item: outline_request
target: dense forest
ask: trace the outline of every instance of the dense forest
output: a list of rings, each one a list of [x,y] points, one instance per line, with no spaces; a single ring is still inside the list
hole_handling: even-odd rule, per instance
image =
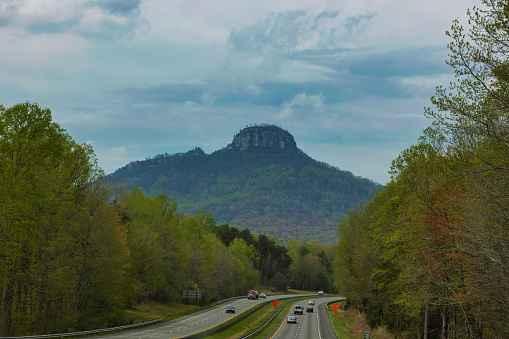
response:
[[[405,150],[392,162],[392,181],[367,204],[354,210],[339,225],[338,250],[335,265],[339,289],[348,299],[349,305],[367,313],[372,326],[383,324],[397,334],[415,338],[509,338],[509,298],[509,162],[509,64],[507,60],[509,41],[509,5],[507,1],[485,1],[483,10],[475,8],[469,12],[471,26],[467,31],[456,20],[447,34],[451,38],[449,63],[456,71],[456,80],[447,88],[439,87],[431,100],[435,107],[424,112],[434,121],[415,145]]]
[[[223,224],[218,225],[210,212],[202,210],[187,214],[179,213],[176,201],[165,195],[149,196],[139,189],[126,190],[105,181],[90,145],[77,143],[52,120],[50,111],[32,103],[23,103],[7,108],[0,106],[0,306],[1,337],[70,332],[125,324],[124,309],[147,301],[182,302],[182,290],[202,290],[202,303],[245,294],[252,288],[284,291],[289,287],[332,292],[333,286],[333,248],[316,242],[301,242],[293,239],[283,245],[273,237]]]
[[[211,212],[219,223],[226,223],[241,228],[248,228],[254,232],[274,236],[284,242],[294,238],[303,241],[318,240],[331,245],[335,240],[337,223],[353,208],[370,200],[381,186],[368,179],[357,177],[351,173],[312,159],[297,147],[292,135],[276,126],[264,125],[245,128],[235,135],[231,144],[211,154],[205,154],[199,147],[185,153],[159,155],[143,161],[134,162],[116,171],[110,176],[128,189],[139,188],[151,196],[164,194],[176,200],[182,213],[192,213],[196,210],[206,210]]]

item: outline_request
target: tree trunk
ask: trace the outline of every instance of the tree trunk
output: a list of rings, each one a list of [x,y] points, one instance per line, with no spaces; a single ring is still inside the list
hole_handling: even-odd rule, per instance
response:
[[[424,328],[423,339],[427,339],[428,335],[428,316],[429,306],[428,301],[426,301],[425,306],[424,324]]]
[[[447,338],[446,325],[446,306],[442,306],[442,322],[441,337],[442,339],[446,339]]]
[[[2,337],[6,337],[8,336],[7,323],[7,288],[8,288],[7,283],[7,272],[4,277],[3,283],[2,294],[0,314],[1,318],[0,330],[1,334]]]

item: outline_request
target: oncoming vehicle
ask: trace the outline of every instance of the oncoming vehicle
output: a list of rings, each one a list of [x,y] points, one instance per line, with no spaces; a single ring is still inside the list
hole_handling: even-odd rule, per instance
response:
[[[319,290],[318,295],[324,295],[324,291],[320,291]]]
[[[292,315],[288,316],[287,321],[287,323],[297,323],[297,321],[296,316],[290,316]]]
[[[235,307],[233,306],[227,306],[226,311],[226,313],[235,313]]]
[[[258,297],[262,298],[266,298],[266,293],[260,293],[260,296]]]
[[[303,307],[299,305],[296,305],[294,308],[294,314],[303,314]]]

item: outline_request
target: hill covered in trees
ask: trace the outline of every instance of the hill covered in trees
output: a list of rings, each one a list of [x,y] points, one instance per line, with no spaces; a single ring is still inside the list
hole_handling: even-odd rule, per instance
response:
[[[370,200],[380,185],[368,179],[357,177],[351,173],[312,159],[298,148],[292,134],[272,124],[247,127],[234,136],[232,143],[208,155],[199,147],[184,153],[158,155],[148,159],[131,163],[113,173],[111,177],[117,181],[125,183],[127,189],[140,188],[151,196],[165,194],[177,202],[181,213],[192,214],[200,210],[210,211],[218,223],[224,223],[241,228],[248,228],[253,232],[276,236],[283,241],[294,238],[304,242],[314,239],[329,243],[334,239],[337,223],[346,215],[347,211]]]

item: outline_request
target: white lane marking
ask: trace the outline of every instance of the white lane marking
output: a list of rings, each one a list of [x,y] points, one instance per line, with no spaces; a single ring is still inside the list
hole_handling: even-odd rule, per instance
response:
[[[320,339],[322,338],[321,336],[320,325],[319,310],[317,306],[317,313],[316,311],[317,316],[318,326],[318,336],[319,334],[318,338]]]

